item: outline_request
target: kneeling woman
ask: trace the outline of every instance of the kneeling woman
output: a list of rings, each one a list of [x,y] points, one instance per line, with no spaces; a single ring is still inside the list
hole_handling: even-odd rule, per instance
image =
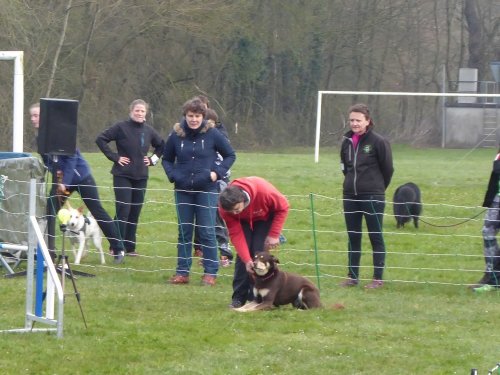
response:
[[[176,273],[169,281],[173,284],[185,284],[189,282],[189,274],[192,261],[191,253],[194,229],[196,223],[203,254],[203,261],[204,273],[201,284],[210,286],[215,285],[217,272],[219,267],[215,231],[218,194],[216,182],[224,177],[234,162],[236,157],[233,149],[226,137],[216,129],[214,122],[205,120],[206,106],[198,99],[193,99],[186,102],[183,107],[183,120],[179,123],[175,124],[173,130],[165,142],[162,164],[170,182],[174,183],[179,230],[178,239],[178,259]],[[223,161],[219,163],[217,153],[223,157]]]

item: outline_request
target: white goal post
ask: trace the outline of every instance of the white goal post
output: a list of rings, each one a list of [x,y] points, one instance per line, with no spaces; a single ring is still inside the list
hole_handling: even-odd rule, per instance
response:
[[[23,118],[24,96],[24,84],[23,61],[23,51],[0,51],[0,60],[14,60],[14,71],[13,94],[13,145],[12,152],[23,152]]]
[[[318,91],[318,93],[316,127],[315,146],[315,162],[319,163],[319,150],[321,126],[322,102],[323,95],[353,95],[360,96],[358,95],[379,96],[409,96],[440,97],[444,99],[448,97],[473,97],[496,98],[500,98],[500,94],[490,94],[468,93],[432,93],[410,92],[381,92],[359,91]],[[444,130],[445,122],[443,118],[442,125],[444,137]]]

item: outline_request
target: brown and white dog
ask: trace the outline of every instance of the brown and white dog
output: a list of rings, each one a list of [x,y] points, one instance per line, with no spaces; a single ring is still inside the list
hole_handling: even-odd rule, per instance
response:
[[[77,209],[72,208],[68,203],[67,208],[70,214],[69,220],[67,221],[66,234],[70,240],[75,257],[75,264],[80,264],[81,259],[85,256],[88,251],[90,240],[92,240],[94,245],[100,254],[101,264],[105,264],[105,259],[102,244],[102,234],[95,218],[89,213],[86,215],[83,214],[83,206]]]
[[[320,296],[318,288],[309,280],[302,276],[278,270],[277,266],[278,260],[267,251],[256,254],[254,258],[254,265],[255,277],[254,294],[256,301],[250,302],[239,308],[233,310],[243,312],[271,309],[282,305],[291,304],[296,308],[301,309],[309,309],[321,307]]]

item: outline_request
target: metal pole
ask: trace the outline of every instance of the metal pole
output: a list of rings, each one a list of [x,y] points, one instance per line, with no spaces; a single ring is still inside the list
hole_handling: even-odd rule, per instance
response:
[[[23,152],[23,118],[24,96],[23,58],[24,54],[23,51],[0,51],[0,60],[14,60],[14,71],[13,94],[13,152]]]
[[[24,87],[23,64],[23,51],[19,51],[14,61],[15,66],[14,71],[14,102],[13,115],[14,119],[13,136],[13,152],[23,152],[23,118],[24,96]]]
[[[441,99],[442,109],[442,115],[441,113],[442,121],[442,142],[441,147],[445,149],[446,141],[446,97],[442,97]],[[443,63],[442,80],[442,92],[445,93],[446,91],[446,68],[444,64]]]
[[[314,202],[313,195],[314,194],[310,193],[310,202],[312,221],[313,236],[314,242],[315,257],[316,271],[318,289],[321,290],[320,285],[320,279],[319,262],[317,245],[316,230],[315,219]]]
[[[34,297],[33,293],[34,289],[34,257],[37,241],[35,231],[31,222],[28,220],[28,240],[27,263],[27,267],[26,274],[27,278],[26,283],[26,295],[25,328],[28,329],[32,328],[33,324],[33,320],[29,317],[33,315],[33,307]],[[31,177],[30,183],[29,206],[29,217],[36,217],[36,179]],[[39,261],[43,261],[40,258]]]
[[[322,91],[319,91],[318,94],[317,111],[316,128],[315,149],[315,162],[318,163],[319,161],[319,153],[320,133],[321,122],[322,104]]]

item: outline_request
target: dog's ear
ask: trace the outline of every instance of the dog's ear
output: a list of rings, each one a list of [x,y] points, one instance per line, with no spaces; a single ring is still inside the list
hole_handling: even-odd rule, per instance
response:
[[[270,255],[272,260],[275,262],[273,263],[279,264],[280,262],[278,258],[273,255]]]
[[[84,210],[84,206],[83,205],[79,207],[78,210],[80,213],[81,214],[82,214]]]

